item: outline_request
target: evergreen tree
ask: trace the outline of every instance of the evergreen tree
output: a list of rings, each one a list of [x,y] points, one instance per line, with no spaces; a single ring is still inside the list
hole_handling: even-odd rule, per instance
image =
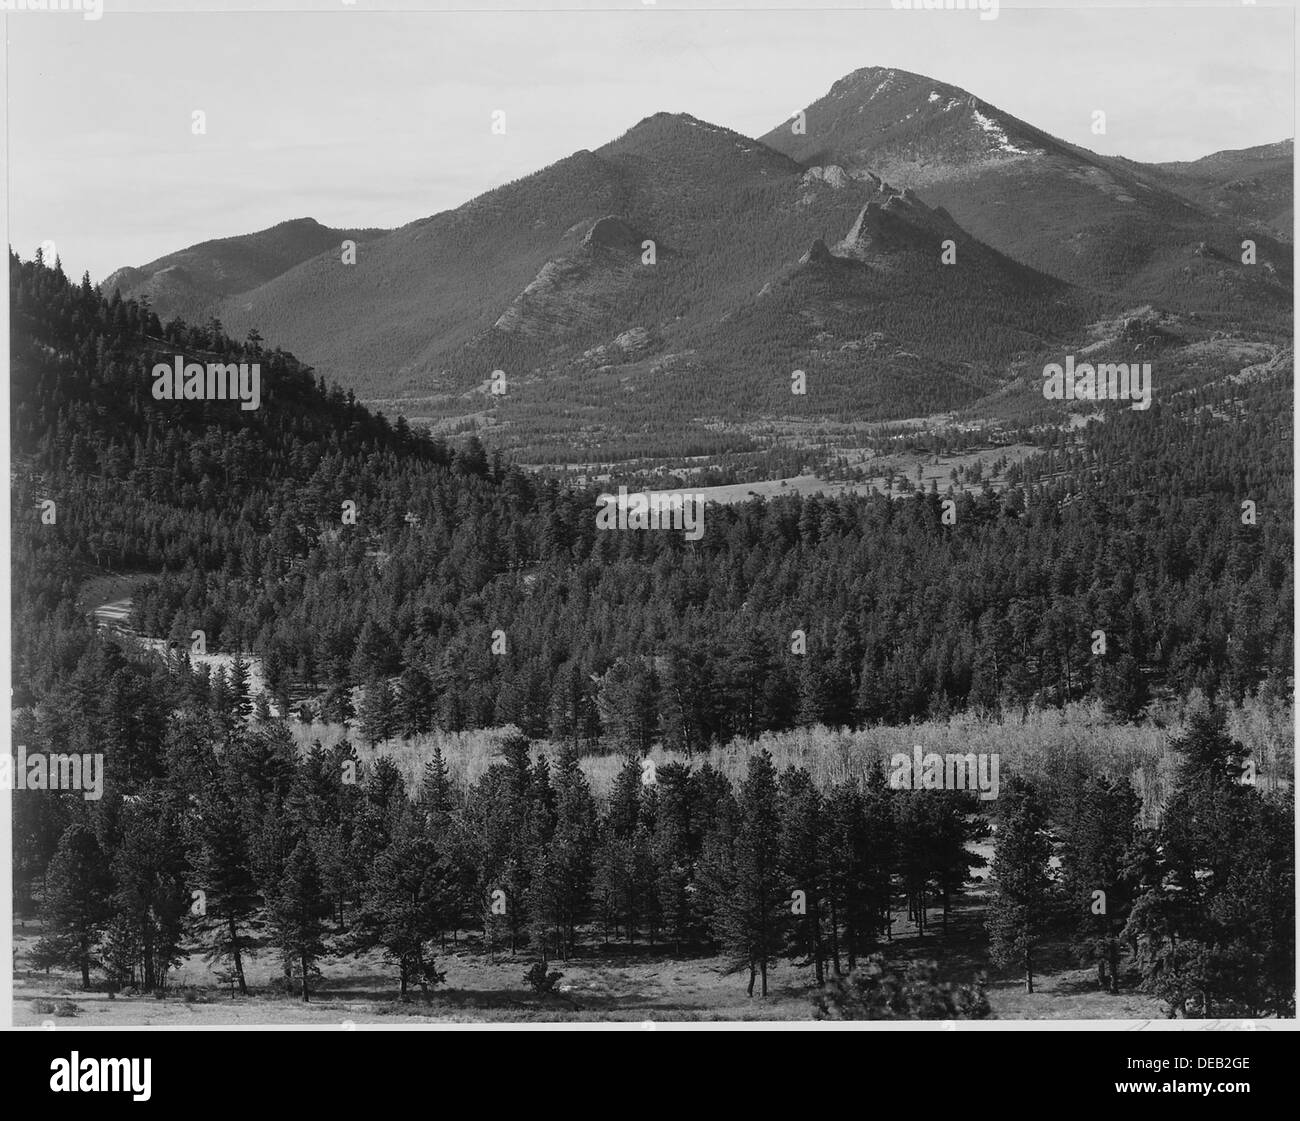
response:
[[[409,819],[398,826],[390,844],[378,853],[370,870],[352,945],[356,952],[375,946],[382,947],[385,957],[398,967],[400,1000],[407,1001],[410,983],[417,983],[425,994],[446,978],[437,968],[433,946],[452,920],[452,896],[445,862],[434,841]]]
[[[424,812],[431,827],[439,829],[444,828],[454,806],[449,773],[440,745],[435,743],[432,757],[425,766],[419,790],[419,805]]]
[[[189,842],[193,889],[201,892],[200,927],[208,935],[209,961],[230,961],[238,991],[244,996],[248,992],[244,969],[244,956],[254,940],[249,925],[257,904],[253,864],[237,803],[229,788],[228,772],[223,772],[223,781],[198,792],[198,803],[192,818]]]
[[[168,970],[178,964],[191,897],[185,881],[187,868],[180,824],[180,806],[172,797],[155,790],[122,807],[121,837],[110,868],[115,886],[112,896],[114,940],[119,953],[115,955],[114,970],[119,985],[137,976],[142,990],[150,993],[162,987]],[[125,956],[119,951],[129,946],[135,951]]]
[[[397,689],[394,712],[396,728],[404,738],[424,734],[432,730],[436,701],[431,680],[418,666],[408,666],[402,673]]]
[[[623,751],[643,755],[648,754],[658,730],[659,683],[652,667],[620,659],[602,676],[599,688],[598,703],[602,726],[608,730],[616,745]]]
[[[251,669],[243,655],[236,653],[228,670],[228,679],[230,684],[231,706],[237,720],[245,723],[254,711],[254,701],[251,695]]]
[[[993,875],[996,887],[986,922],[991,942],[990,955],[999,966],[1020,966],[1024,972],[1026,993],[1033,993],[1033,954],[1049,925],[1052,883],[1049,862],[1052,848],[1046,808],[1037,788],[1017,776],[1003,785],[998,802],[999,817]]]
[[[594,688],[583,668],[576,660],[570,660],[557,673],[551,701],[549,730],[552,739],[562,743],[570,742],[588,749],[594,748],[599,736],[599,721]]]
[[[790,767],[780,777],[781,804],[780,855],[782,869],[791,888],[791,920],[788,924],[791,948],[807,962],[813,963],[815,980],[820,987],[824,982],[825,948],[823,938],[823,910],[827,888],[826,836],[823,799],[806,771]]]
[[[1084,964],[1096,962],[1099,988],[1119,993],[1120,932],[1125,928],[1133,900],[1129,864],[1138,841],[1138,817],[1141,802],[1126,780],[1113,780],[1093,775],[1078,785],[1067,809],[1067,827],[1062,850],[1061,883],[1074,923],[1072,945]]]
[[[111,914],[110,897],[112,885],[107,862],[93,831],[86,824],[69,825],[61,837],[46,878],[46,891],[42,914],[44,931],[38,950],[38,958],[47,964],[65,965],[80,971],[82,989],[90,989],[90,969],[97,964],[96,947]]]
[[[764,750],[749,758],[747,775],[738,794],[738,823],[727,876],[714,877],[716,935],[729,962],[729,972],[749,969],[748,995],[753,995],[756,978],[761,978],[761,995],[766,998],[768,969],[778,960],[789,910],[790,896],[783,889],[780,861],[780,799],[776,772],[770,754]]]
[[[359,713],[359,732],[372,748],[393,736],[397,726],[393,691],[386,678],[375,678],[368,683],[364,690]]]
[[[692,936],[694,921],[692,902],[696,887],[695,867],[699,844],[695,780],[688,766],[675,762],[657,768],[656,778],[658,793],[653,836],[653,857],[656,873],[657,908],[663,919],[666,932],[672,939],[679,954],[683,943]]]
[[[555,781],[555,823],[548,845],[539,845],[535,854],[529,894],[531,937],[544,962],[549,960],[550,941],[553,936],[556,954],[566,961],[574,951],[577,929],[588,913],[596,832],[595,806],[585,776],[579,767],[576,749],[571,743],[565,746],[557,765]]]
[[[330,909],[324,894],[320,872],[313,850],[305,837],[300,836],[286,864],[282,881],[269,902],[270,917],[274,932],[275,943],[285,959],[299,974],[303,1002],[309,1001],[310,979],[320,972],[315,963],[325,954],[324,935],[324,920]]]
[[[1149,702],[1149,689],[1137,663],[1132,656],[1125,654],[1102,666],[1097,679],[1097,688],[1107,715],[1116,722],[1130,723],[1138,721]]]
[[[872,895],[872,855],[868,825],[866,800],[858,783],[847,779],[833,788],[825,795],[824,820],[826,859],[826,891],[828,951],[836,975],[842,973],[840,929],[849,969],[856,968],[858,953],[875,938],[879,928],[878,901]]]
[[[1294,1009],[1294,877],[1293,810],[1286,800],[1262,796],[1254,786],[1242,781],[1245,749],[1226,732],[1224,712],[1213,707],[1193,714],[1186,732],[1172,742],[1181,757],[1175,790],[1165,806],[1158,834],[1157,875],[1145,875],[1145,891],[1134,903],[1123,935],[1136,947],[1145,987],[1165,1001],[1173,1014],[1255,1016]]]

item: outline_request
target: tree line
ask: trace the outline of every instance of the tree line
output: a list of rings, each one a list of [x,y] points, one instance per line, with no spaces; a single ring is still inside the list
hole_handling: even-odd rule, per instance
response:
[[[1225,732],[1221,710],[1203,710],[1173,746],[1180,759],[1178,782],[1155,828],[1141,825],[1140,801],[1125,777],[1081,771],[1047,790],[1013,777],[991,805],[961,791],[896,789],[879,763],[866,776],[819,788],[802,768],[777,769],[765,750],[749,756],[745,778],[734,784],[708,764],[670,763],[656,768],[629,754],[606,796],[594,795],[571,742],[547,755],[520,733],[504,734],[496,761],[467,789],[454,783],[438,747],[411,788],[385,752],[363,765],[349,741],[300,752],[284,721],[258,719],[247,696],[233,698],[233,720],[183,688],[188,669],[142,661],[134,670],[166,697],[154,727],[107,749],[105,797],[92,803],[75,792],[24,792],[15,806],[19,914],[38,909],[44,924],[36,964],[76,969],[87,987],[96,973],[110,986],[159,991],[184,954],[201,947],[239,992],[247,992],[246,960],[262,951],[281,964],[282,985],[308,998],[324,960],[377,949],[391,965],[400,997],[441,984],[447,943],[470,931],[480,952],[534,962],[538,987],[547,985],[549,966],[612,944],[660,946],[674,955],[718,954],[752,994],[766,996],[772,969],[798,967],[809,985],[835,984],[887,948],[902,929],[919,938],[947,933],[951,912],[987,861],[973,846],[996,840],[986,924],[991,962],[1023,973],[1030,992],[1043,947],[1064,943],[1110,993],[1139,986],[1184,1015],[1286,1015],[1293,1006],[1293,811],[1285,794],[1262,795],[1250,784],[1248,752]],[[118,688],[86,690],[82,708],[62,716],[78,728],[111,725],[129,705]],[[51,722],[39,712],[18,729],[33,749],[51,750]],[[85,663],[120,680],[132,663],[91,651]]]

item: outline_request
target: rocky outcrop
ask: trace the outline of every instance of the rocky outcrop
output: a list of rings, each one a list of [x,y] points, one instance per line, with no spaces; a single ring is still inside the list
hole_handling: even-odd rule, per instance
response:
[[[621,252],[640,254],[645,237],[625,220],[616,216],[606,216],[597,220],[582,241],[583,248],[611,250]]]
[[[851,179],[847,172],[840,166],[832,164],[824,167],[820,166],[811,167],[801,178],[800,182],[801,186],[810,186],[816,183],[824,183],[834,189],[842,189],[850,184]]]

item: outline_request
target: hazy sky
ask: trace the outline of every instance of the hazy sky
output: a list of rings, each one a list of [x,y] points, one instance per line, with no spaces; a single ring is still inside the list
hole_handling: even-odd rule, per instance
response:
[[[860,66],[895,66],[955,84],[1059,137],[1099,151],[1144,160],[1187,159],[1293,136],[1295,12],[1288,6],[1003,6],[996,20],[982,21],[972,12],[893,11],[886,0],[873,9],[815,9],[786,1],[778,11],[737,4],[606,3],[603,11],[408,11],[433,5],[318,0],[290,13],[285,3],[242,3],[218,12],[136,11],[182,5],[105,2],[103,18],[88,22],[76,13],[18,12],[7,16],[9,242],[26,257],[44,240],[54,241],[70,274],[89,269],[94,279],[208,238],[244,233],[306,215],[332,226],[395,226],[435,213],[583,148],[597,148],[656,110],[684,111],[750,135],[762,134],[825,93],[834,81]],[[1107,136],[1089,131],[1094,108],[1107,112]],[[491,134],[491,113],[506,111],[506,135]],[[193,110],[206,112],[206,136],[191,133]]]

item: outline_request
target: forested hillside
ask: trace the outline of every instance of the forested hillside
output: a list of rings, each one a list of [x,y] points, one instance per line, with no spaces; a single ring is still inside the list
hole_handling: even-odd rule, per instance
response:
[[[1009,494],[959,495],[945,520],[942,494],[791,499],[708,508],[701,542],[670,533],[606,533],[595,528],[595,492],[563,492],[489,458],[472,440],[458,456],[322,387],[287,354],[177,323],[164,329],[132,302],[113,303],[41,266],[15,263],[15,447],[19,454],[15,529],[19,690],[49,688],[59,677],[54,637],[38,622],[65,608],[61,629],[85,626],[65,613],[79,580],[98,570],[145,572],[132,621],[141,633],[185,640],[200,628],[210,649],[252,651],[263,657],[274,696],[320,692],[326,713],[345,714],[349,687],[409,674],[427,679],[440,727],[515,723],[531,734],[578,735],[577,712],[602,700],[606,724],[652,718],[673,741],[787,726],[797,720],[835,724],[905,720],[969,705],[1059,703],[1093,693],[1222,690],[1235,699],[1271,679],[1279,688],[1289,666],[1292,563],[1286,374],[1197,392],[1142,413],[1119,408],[1018,469]],[[146,370],[172,350],[262,359],[265,407],[248,416],[221,403],[153,402]],[[57,524],[41,524],[37,502],[56,502]],[[791,654],[794,631],[804,632],[810,657]],[[1106,654],[1092,654],[1095,630],[1106,631]],[[720,680],[705,686],[695,678],[703,665]],[[356,525],[345,522],[343,503],[356,502]]]
[[[1007,493],[788,499],[707,508],[701,541],[673,532],[597,530],[595,492],[563,491],[499,460],[471,439],[455,451],[371,412],[256,335],[237,343],[217,325],[162,324],[147,309],[13,256],[14,739],[31,751],[104,753],[103,799],[51,793],[16,803],[19,910],[42,909],[44,963],[153,991],[188,939],[199,938],[242,988],[244,953],[271,945],[304,996],[323,957],[382,948],[402,988],[436,986],[441,939],[462,930],[538,958],[529,983],[545,992],[550,960],[572,956],[604,931],[716,950],[763,994],[769,968],[789,957],[825,980],[877,950],[895,922],[918,924],[962,893],[986,826],[973,801],[949,792],[898,792],[879,777],[826,790],[756,754],[737,789],[710,768],[665,769],[647,786],[637,758],[655,743],[683,751],[797,725],[899,723],[964,709],[995,716],[1097,696],[1116,722],[1140,719],[1150,697],[1200,690],[1220,704],[1254,693],[1290,698],[1292,583],[1290,370],[1188,392],[1142,413],[1116,408],[1019,466]],[[997,860],[1023,860],[1042,898],[994,897],[988,924],[994,955],[1020,969],[1049,915],[1081,924],[1080,952],[1100,957],[1105,987],[1122,972],[1182,1011],[1265,1014],[1293,1009],[1290,826],[1284,801],[1238,782],[1245,753],[1212,710],[1178,742],[1186,764],[1157,834],[1141,828],[1121,776],[1100,776],[1085,791],[1116,825],[1105,837],[1087,832],[1101,819],[1017,786],[997,809],[1001,837],[1050,828],[1067,861],[1057,877],[1036,845],[1001,847]],[[300,756],[283,718],[305,708],[373,743],[429,730],[515,725],[499,764],[468,791],[451,790],[437,758],[417,792],[384,760],[361,770],[349,744]],[[261,363],[262,407],[154,400],[150,369],[175,355]],[[136,576],[132,630],[176,642],[165,658],[94,626],[73,605],[85,580],[108,572]],[[231,675],[189,664],[196,629],[209,649],[262,660],[270,697],[251,697],[238,660]],[[577,764],[592,750],[630,755],[615,794],[598,805]],[[1101,881],[1121,901],[1105,924],[1089,923],[1081,892]],[[826,1015],[855,999],[831,993]],[[529,749],[545,738],[551,763]]]
[[[207,241],[160,258],[140,267],[119,268],[99,285],[107,295],[119,289],[127,298],[148,299],[166,319],[178,315],[190,319],[201,319],[222,299],[260,286],[306,260],[332,250],[339,249],[343,241],[366,242],[388,231],[327,228],[309,217],[283,222],[256,233]]]

